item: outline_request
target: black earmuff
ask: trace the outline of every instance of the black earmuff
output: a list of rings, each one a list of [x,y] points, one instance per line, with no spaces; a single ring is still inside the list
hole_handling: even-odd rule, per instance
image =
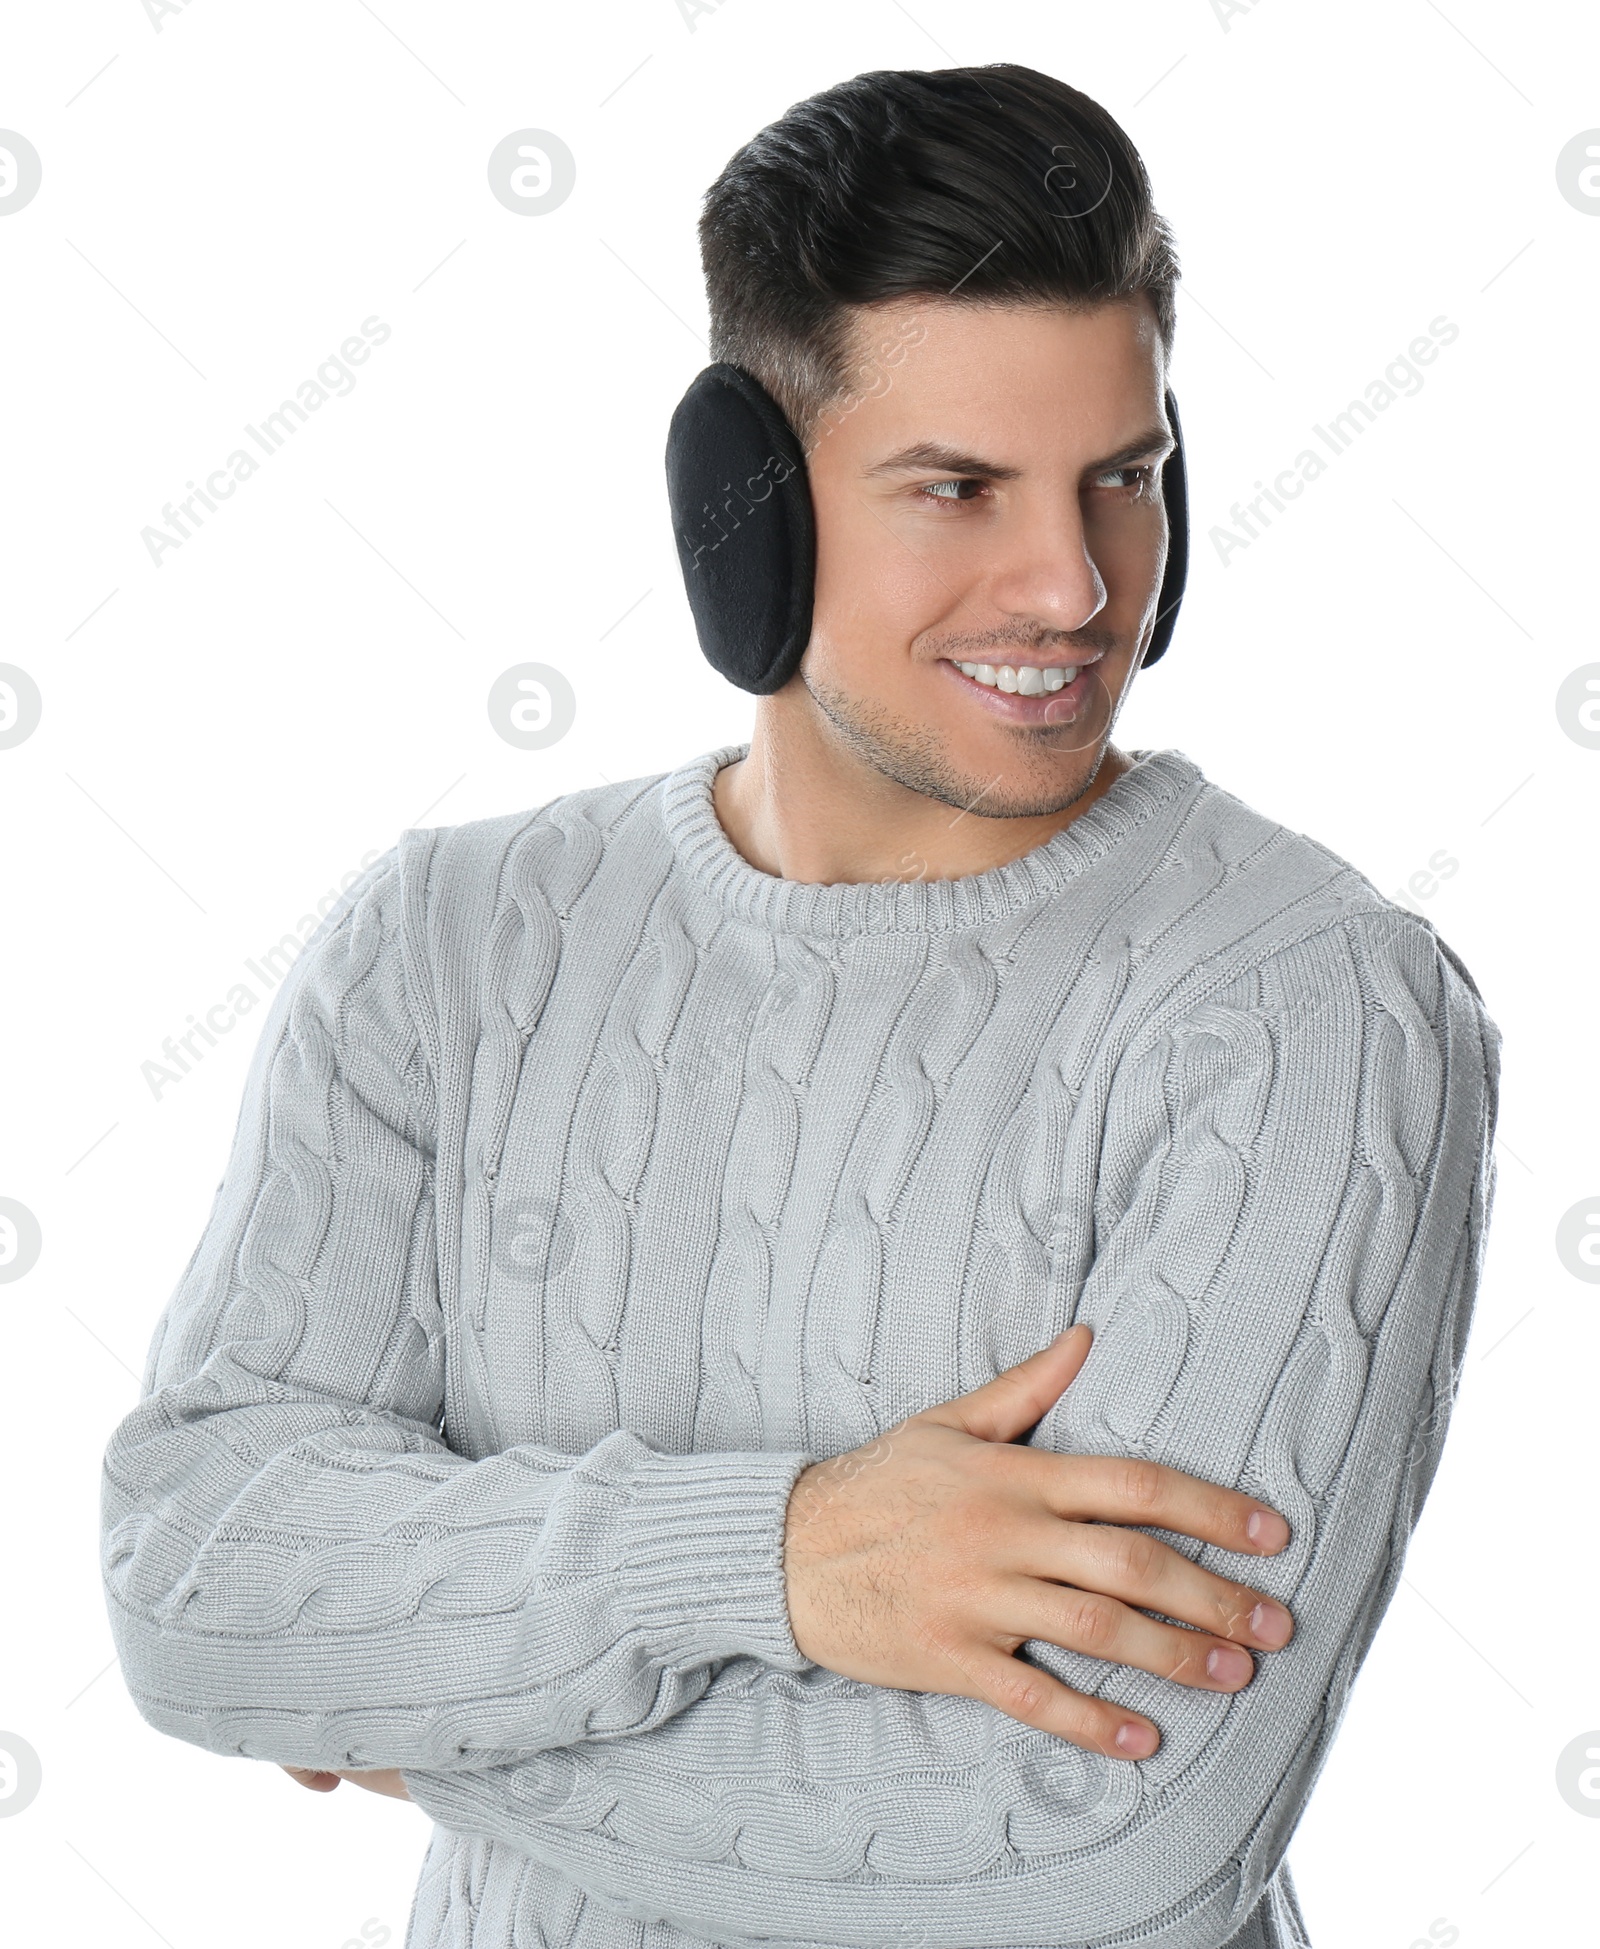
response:
[[[1189,523],[1186,468],[1179,413],[1170,388],[1164,394],[1164,405],[1175,445],[1163,465],[1161,475],[1162,493],[1168,517],[1168,553],[1151,640],[1139,668],[1147,668],[1163,655],[1170,642],[1186,584],[1189,550]]]
[[[780,406],[755,379],[738,366],[720,361],[704,368],[690,384],[670,423],[666,456],[669,501],[689,602],[702,648],[709,662],[735,685],[757,694],[771,694],[792,678],[810,637],[815,561],[815,528],[803,451]]]
[[[689,602],[702,649],[711,665],[736,686],[758,695],[775,693],[794,675],[810,637],[815,569],[815,527],[804,455],[795,432],[772,396],[742,367],[719,361],[704,368],[691,383],[672,416],[666,450],[668,497]],[[1181,429],[1171,391],[1164,397],[1175,445],[1161,472],[1171,538],[1155,628],[1143,665],[1159,660],[1171,638],[1186,581],[1188,550],[1187,492]]]

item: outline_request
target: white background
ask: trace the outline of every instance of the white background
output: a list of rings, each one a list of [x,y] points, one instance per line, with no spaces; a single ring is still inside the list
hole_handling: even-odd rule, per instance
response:
[[[1557,154],[1600,118],[1596,16],[1467,0],[1218,6],[729,0],[688,22],[677,0],[430,7],[417,0],[195,0],[153,22],[144,0],[13,9],[0,30],[0,117],[44,158],[37,198],[0,222],[5,659],[42,689],[40,729],[0,757],[6,934],[0,1190],[39,1217],[40,1262],[0,1292],[7,1379],[0,1724],[41,1754],[43,1791],[0,1830],[7,1938],[121,1949],[325,1949],[402,1934],[428,1827],[416,1809],[345,1787],[319,1798],[271,1766],[217,1758],[145,1727],[113,1665],[95,1544],[101,1457],[221,1177],[259,1012],[156,1097],[142,1071],[350,870],[417,824],[455,823],[663,769],[749,731],[753,705],[699,659],[671,539],[660,458],[670,409],[708,355],[694,226],[701,194],[736,147],[795,101],[862,70],[1015,60],[1057,74],[1105,103],[1139,146],[1184,264],[1173,375],[1191,464],[1194,568],[1172,651],[1137,682],[1116,734],[1123,748],[1175,745],[1253,807],[1321,840],[1393,893],[1442,851],[1455,870],[1413,900],[1469,965],[1505,1038],[1498,1205],[1453,1434],[1399,1587],[1290,1855],[1317,1949],[1406,1949],[1456,1930],[1466,1949],[1593,1943],[1600,1828],[1556,1791],[1558,1755],[1600,1723],[1592,1505],[1599,1294],[1556,1256],[1558,1219],[1600,1188],[1594,834],[1600,759],[1557,721],[1560,681],[1600,655],[1592,608],[1596,407],[1591,381],[1600,222],[1558,194]],[[139,536],[373,314],[393,332],[336,399],[157,568]],[[1442,314],[1460,336],[1287,513],[1224,564],[1208,536]],[[521,752],[495,734],[484,705],[494,678],[527,659],[556,665],[577,691],[576,726],[551,750]],[[556,131],[577,157],[577,187],[561,209],[522,217],[488,194],[489,150],[524,127]]]

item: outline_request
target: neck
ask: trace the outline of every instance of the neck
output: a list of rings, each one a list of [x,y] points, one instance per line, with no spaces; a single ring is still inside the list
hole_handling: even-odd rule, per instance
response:
[[[1083,790],[1067,806],[1032,817],[987,817],[901,785],[843,739],[798,684],[759,700],[748,755],[715,774],[712,803],[727,837],[748,864],[785,880],[826,884],[948,879],[976,874],[1011,862],[1038,847],[1090,808],[1130,766],[1131,760],[1111,742],[1081,755]]]

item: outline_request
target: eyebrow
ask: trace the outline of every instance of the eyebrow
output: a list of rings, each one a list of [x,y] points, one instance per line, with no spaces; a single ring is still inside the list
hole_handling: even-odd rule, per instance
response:
[[[866,478],[916,471],[929,471],[999,480],[1019,479],[1024,471],[941,443],[924,441],[908,445],[863,471]],[[1159,426],[1148,429],[1134,441],[1113,454],[1090,463],[1085,472],[1093,475],[1124,466],[1152,452],[1174,445],[1169,430]]]

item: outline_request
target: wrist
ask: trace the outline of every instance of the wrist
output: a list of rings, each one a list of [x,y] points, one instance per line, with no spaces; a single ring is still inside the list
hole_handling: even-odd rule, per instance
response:
[[[621,1524],[621,1602],[630,1620],[663,1664],[685,1668],[745,1655],[782,1669],[799,1670],[810,1662],[796,1644],[789,1622],[786,1571],[786,1516],[795,1481],[812,1460],[802,1453],[758,1451],[663,1455],[647,1449],[629,1484]]]

